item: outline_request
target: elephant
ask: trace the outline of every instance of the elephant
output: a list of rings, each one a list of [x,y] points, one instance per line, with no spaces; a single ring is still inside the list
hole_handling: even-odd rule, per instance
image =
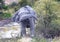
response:
[[[27,5],[21,8],[17,11],[16,12],[13,16],[12,19],[13,22],[17,22],[17,23],[21,24],[21,34],[22,36],[26,36],[26,28],[30,28],[30,36],[33,37],[35,36],[35,20],[37,20],[37,16],[35,12],[30,6]]]

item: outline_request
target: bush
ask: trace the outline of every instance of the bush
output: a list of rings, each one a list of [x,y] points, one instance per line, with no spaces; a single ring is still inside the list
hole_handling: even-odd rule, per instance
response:
[[[48,30],[44,30],[47,32],[44,32],[44,37],[47,38],[52,38],[60,36],[60,23],[59,25],[58,20],[53,20],[55,21],[52,21],[49,28],[45,28]],[[60,21],[60,20],[59,19],[59,21]]]
[[[11,14],[9,13],[2,13],[4,14],[0,14],[0,18],[3,19],[7,19],[11,17]]]
[[[8,9],[8,6],[4,5],[1,7],[6,10]]]
[[[6,19],[11,17],[11,14],[9,13],[4,13],[3,15],[3,19]]]

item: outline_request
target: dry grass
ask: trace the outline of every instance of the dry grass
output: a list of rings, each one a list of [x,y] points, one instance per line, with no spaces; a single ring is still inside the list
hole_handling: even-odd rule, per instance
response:
[[[51,41],[54,42],[60,42],[60,37],[56,37]]]

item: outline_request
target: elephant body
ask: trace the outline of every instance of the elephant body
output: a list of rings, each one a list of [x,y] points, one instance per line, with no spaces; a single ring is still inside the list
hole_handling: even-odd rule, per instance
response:
[[[21,31],[22,35],[26,35],[26,28],[30,28],[30,32],[32,33],[29,34],[34,35],[34,31],[35,27],[34,24],[35,26],[35,20],[37,19],[35,11],[29,6],[27,6],[29,5],[25,6],[21,8],[14,14],[12,20],[14,21],[12,22],[17,22],[21,24]]]

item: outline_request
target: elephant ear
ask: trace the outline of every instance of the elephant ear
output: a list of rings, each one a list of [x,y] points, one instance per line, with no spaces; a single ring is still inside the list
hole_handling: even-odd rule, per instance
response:
[[[15,22],[18,17],[18,15],[19,11],[17,11],[12,17],[12,21]]]

